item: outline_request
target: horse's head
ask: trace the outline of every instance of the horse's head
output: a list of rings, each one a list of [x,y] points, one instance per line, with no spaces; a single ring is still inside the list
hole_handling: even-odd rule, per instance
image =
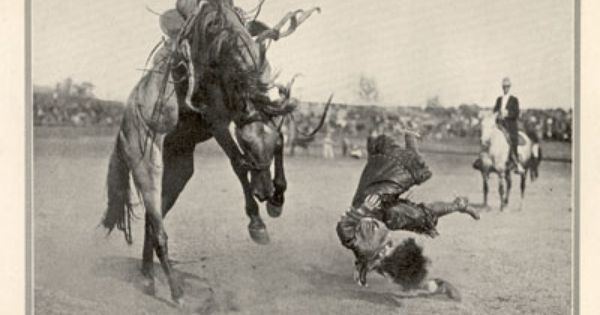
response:
[[[270,167],[277,152],[282,153],[283,147],[283,139],[277,125],[261,113],[257,112],[246,120],[238,124],[231,122],[229,130],[232,138],[235,142],[238,150],[243,158],[241,162],[243,166],[250,174],[250,183],[254,196],[261,201],[265,201],[273,196],[274,188]]]
[[[187,10],[186,21],[178,39],[187,63],[188,73],[188,83],[186,99],[186,105],[196,111],[197,104],[206,104],[204,115],[214,117],[211,122],[230,124],[229,132],[242,156],[241,163],[250,173],[250,181],[255,196],[261,200],[271,198],[274,190],[270,172],[270,166],[275,156],[282,156],[283,144],[280,128],[273,121],[279,117],[289,114],[296,108],[297,102],[290,97],[291,83],[286,86],[275,84],[266,56],[267,42],[289,35],[300,22],[296,20],[298,13],[294,13],[273,29],[254,36],[247,30],[245,18],[236,11],[231,1],[213,0],[201,0],[191,8]],[[278,89],[280,98],[274,100],[269,97],[270,89]],[[287,31],[280,32],[287,20],[291,25]]]
[[[204,113],[213,124],[229,124],[229,132],[240,153],[241,161],[233,161],[242,165],[250,174],[250,182],[255,195],[259,200],[264,200],[272,196],[274,190],[271,178],[270,167],[277,149],[281,143],[278,127],[272,122],[276,117],[287,114],[294,109],[288,93],[282,99],[273,101],[267,94],[272,87],[270,67],[265,57],[263,46],[250,35],[242,18],[230,2],[218,0],[201,0],[194,7],[187,9],[186,22],[178,40],[187,64],[188,74],[186,105],[197,111],[198,104],[206,104]]]
[[[491,112],[486,112],[482,111],[479,115],[480,122],[481,128],[481,135],[480,139],[482,144],[486,144],[490,142],[492,135],[492,131],[497,128],[496,123],[496,119],[495,115]]]

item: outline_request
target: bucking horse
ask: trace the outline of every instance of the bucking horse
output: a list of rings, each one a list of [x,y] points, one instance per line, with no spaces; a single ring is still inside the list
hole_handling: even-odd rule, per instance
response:
[[[296,108],[297,102],[290,97],[291,84],[283,85],[274,83],[266,56],[267,47],[272,42],[290,34],[317,9],[291,11],[281,22],[258,33],[251,34],[247,23],[230,1],[212,0],[178,1],[179,24],[175,36],[153,55],[153,66],[145,73],[128,98],[127,106],[110,160],[107,179],[108,206],[101,223],[110,231],[116,228],[124,232],[126,241],[132,244],[131,228],[133,213],[131,177],[145,212],[145,229],[142,270],[146,292],[154,294],[153,258],[155,251],[168,281],[172,298],[178,304],[182,303],[183,291],[181,281],[174,278],[168,252],[168,239],[163,220],[194,172],[193,152],[197,144],[214,138],[226,154],[242,186],[245,199],[245,210],[250,222],[248,228],[251,239],[260,244],[269,243],[268,231],[260,215],[257,201],[266,202],[268,215],[278,217],[282,212],[286,182],[283,163],[283,137],[280,129],[286,116]],[[273,100],[267,94],[272,89],[278,89],[280,98]],[[330,98],[323,112],[325,116],[330,103]],[[270,169],[274,163],[274,177]]]

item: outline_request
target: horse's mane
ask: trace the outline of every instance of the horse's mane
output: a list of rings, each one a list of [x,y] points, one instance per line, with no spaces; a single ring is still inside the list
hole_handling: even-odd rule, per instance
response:
[[[216,0],[207,0],[206,8],[202,10],[196,18],[193,28],[192,43],[193,59],[195,64],[200,66],[196,69],[197,82],[214,82],[221,86],[226,98],[226,106],[233,110],[242,111],[246,110],[244,102],[238,101],[244,98],[253,98],[267,95],[268,83],[261,81],[265,69],[264,60],[262,60],[255,42],[245,27],[240,17],[234,10],[233,6],[226,1]]]

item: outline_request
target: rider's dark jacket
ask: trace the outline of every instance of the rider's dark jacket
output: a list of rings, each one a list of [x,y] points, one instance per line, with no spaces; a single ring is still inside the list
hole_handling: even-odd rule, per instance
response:
[[[511,95],[510,95],[507,102],[507,112],[506,116],[502,119],[501,123],[503,127],[507,130],[510,136],[511,148],[516,146],[518,143],[518,120],[520,111],[519,106],[519,102],[517,98]],[[502,102],[502,98],[501,96],[497,98],[495,106],[492,112],[496,113],[501,110]]]

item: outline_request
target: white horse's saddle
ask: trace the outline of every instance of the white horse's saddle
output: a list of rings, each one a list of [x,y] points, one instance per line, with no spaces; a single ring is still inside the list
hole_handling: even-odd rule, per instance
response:
[[[520,130],[519,129],[518,136],[518,144],[519,146],[524,145],[526,145],[528,142],[526,138],[526,135]],[[497,123],[498,129],[500,129],[502,131],[505,136],[508,143],[510,144],[511,142],[510,134],[508,132],[502,125],[498,124]]]

